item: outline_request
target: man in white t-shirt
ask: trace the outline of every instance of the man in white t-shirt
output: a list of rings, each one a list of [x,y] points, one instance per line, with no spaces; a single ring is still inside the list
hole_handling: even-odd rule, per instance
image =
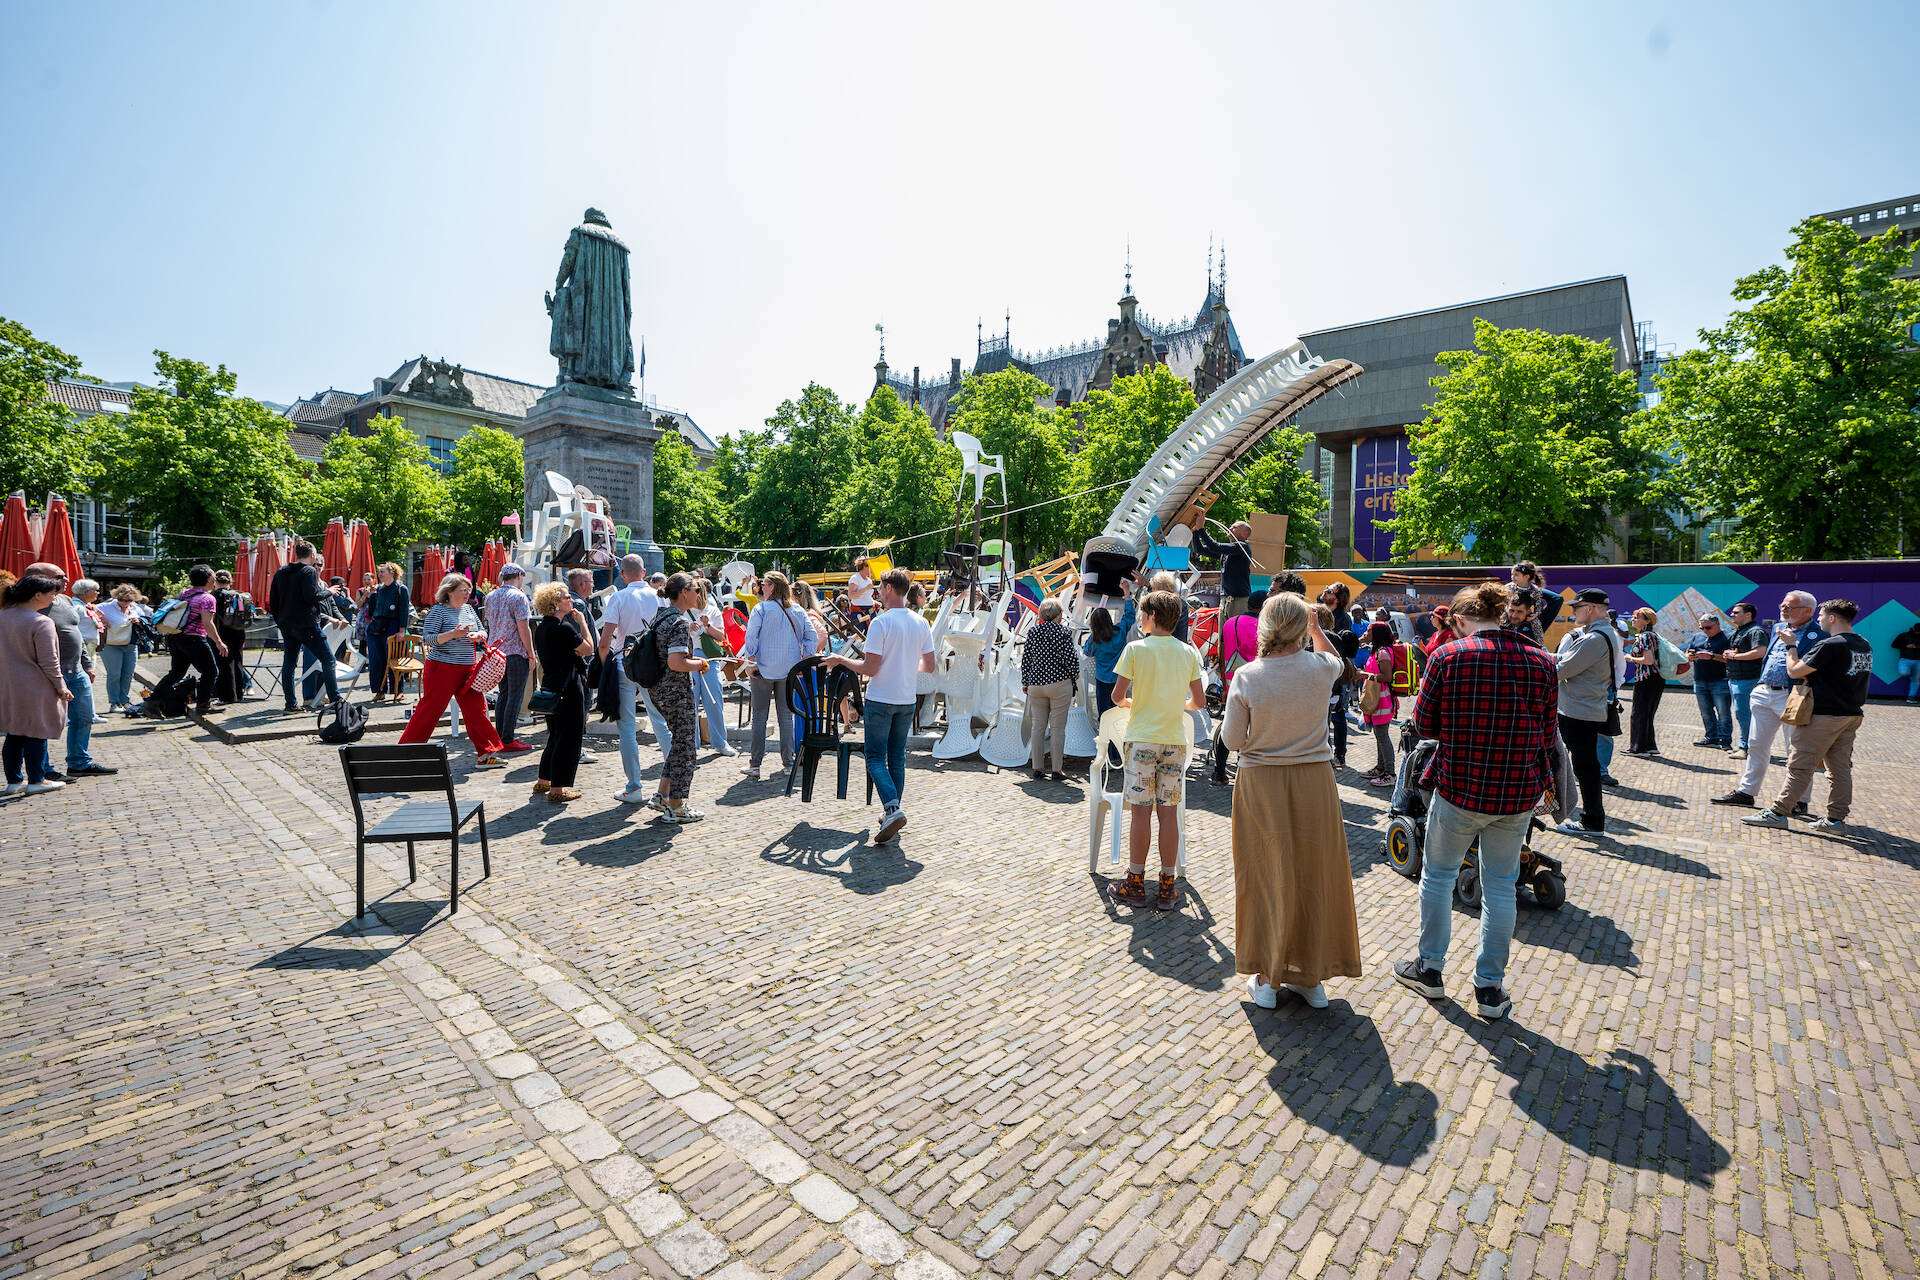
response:
[[[878,588],[884,610],[868,625],[864,657],[856,660],[840,654],[822,658],[822,667],[840,665],[868,678],[865,696],[865,752],[868,771],[883,802],[883,816],[875,832],[875,842],[885,842],[897,835],[908,819],[901,802],[905,779],[905,753],[917,697],[918,673],[934,671],[934,647],[930,627],[920,614],[906,607],[906,597],[913,584],[910,572],[896,567],[883,575]]]
[[[640,804],[646,800],[637,741],[637,703],[645,706],[650,726],[664,757],[671,749],[671,734],[649,695],[627,676],[622,657],[627,640],[643,633],[652,623],[664,604],[648,582],[645,561],[639,554],[628,554],[621,560],[622,587],[610,595],[603,611],[599,645],[600,658],[615,663],[619,688],[618,719],[621,759],[627,786],[615,798],[623,803]]]

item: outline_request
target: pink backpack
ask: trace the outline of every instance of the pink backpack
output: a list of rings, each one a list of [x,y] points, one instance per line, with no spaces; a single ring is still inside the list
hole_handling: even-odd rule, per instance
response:
[[[1222,664],[1226,679],[1230,682],[1235,671],[1257,657],[1258,623],[1254,615],[1240,614],[1229,620],[1222,631],[1221,642]]]

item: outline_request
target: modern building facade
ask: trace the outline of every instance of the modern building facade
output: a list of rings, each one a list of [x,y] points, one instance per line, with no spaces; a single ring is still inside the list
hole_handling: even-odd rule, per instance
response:
[[[1900,243],[1909,250],[1909,259],[1905,268],[1896,273],[1899,279],[1920,278],[1920,195],[1911,195],[1816,215],[1852,228],[1863,239],[1873,238],[1895,229],[1900,231]]]
[[[1311,439],[1303,464],[1320,479],[1330,501],[1330,567],[1347,568],[1390,560],[1392,534],[1379,526],[1397,509],[1397,495],[1413,471],[1407,429],[1425,418],[1433,393],[1430,380],[1443,371],[1436,361],[1440,352],[1472,348],[1474,320],[1482,318],[1500,327],[1535,329],[1605,341],[1616,350],[1616,368],[1638,370],[1641,354],[1625,276],[1609,276],[1302,334],[1307,349],[1322,359],[1346,358],[1364,366],[1364,377],[1304,410],[1296,423]]]

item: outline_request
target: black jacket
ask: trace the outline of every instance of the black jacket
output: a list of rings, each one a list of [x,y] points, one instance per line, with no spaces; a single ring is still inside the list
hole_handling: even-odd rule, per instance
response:
[[[1251,594],[1250,580],[1252,561],[1250,544],[1236,541],[1216,542],[1203,531],[1196,529],[1193,533],[1191,548],[1204,558],[1219,561],[1221,577],[1221,594],[1225,597],[1245,597]]]
[[[280,568],[271,580],[267,604],[268,610],[282,630],[305,630],[319,626],[320,606],[329,593],[310,563],[296,561]]]
[[[370,622],[373,634],[390,635],[405,630],[410,619],[410,593],[404,583],[396,582],[376,587],[372,603]]]
[[[1920,625],[1916,625],[1894,637],[1890,645],[1898,652],[1899,659],[1907,660],[1920,660]]]

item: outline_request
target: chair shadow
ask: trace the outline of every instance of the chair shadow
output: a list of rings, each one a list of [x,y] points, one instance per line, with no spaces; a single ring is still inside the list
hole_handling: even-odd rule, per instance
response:
[[[1595,856],[1630,862],[1648,867],[1711,880],[1723,879],[1721,875],[1706,864],[1681,854],[1608,838],[1592,844],[1589,851]],[[1617,820],[1609,815],[1608,822],[1612,825]]]
[[[1092,872],[1089,877],[1100,896],[1109,921],[1130,925],[1129,954],[1135,962],[1155,973],[1203,991],[1221,991],[1235,975],[1234,957],[1231,948],[1214,933],[1216,921],[1199,890],[1183,879],[1180,896],[1173,911],[1160,911],[1151,906],[1133,907],[1115,901],[1110,888],[1121,882]],[[1156,893],[1154,873],[1149,869],[1148,895]]]
[[[327,938],[369,937],[356,921],[349,920],[250,965],[251,969],[294,969],[360,971],[373,967],[410,944],[413,939],[425,931],[448,905],[447,900],[424,901],[390,896],[368,903],[368,911],[399,938],[392,946],[355,947],[319,945]]]
[[[865,831],[817,827],[803,820],[763,848],[758,856],[769,863],[836,879],[848,890],[868,897],[917,877],[924,865],[907,857],[898,844],[872,845],[867,842]]]
[[[1411,1166],[1429,1151],[1437,1137],[1439,1101],[1433,1090],[1419,1081],[1395,1081],[1390,1058],[1375,1023],[1336,998],[1325,1010],[1313,1011],[1284,993],[1280,1007],[1271,1012],[1243,1002],[1241,1008],[1262,1050],[1275,1061],[1266,1078],[1269,1086],[1291,1112],[1374,1161],[1397,1168]]]
[[[1662,1172],[1677,1163],[1690,1183],[1708,1185],[1713,1174],[1731,1164],[1731,1153],[1697,1122],[1645,1056],[1628,1050],[1614,1050],[1607,1064],[1592,1063],[1511,1019],[1484,1023],[1450,1000],[1435,1003],[1442,1016],[1489,1052],[1499,1069],[1515,1082],[1509,1096],[1524,1112],[1578,1150],[1616,1164]]]
[[[1607,789],[1609,798],[1616,797],[1650,804],[1661,808],[1679,810],[1689,808],[1688,804],[1681,797],[1664,793],[1651,792],[1625,784]]]

